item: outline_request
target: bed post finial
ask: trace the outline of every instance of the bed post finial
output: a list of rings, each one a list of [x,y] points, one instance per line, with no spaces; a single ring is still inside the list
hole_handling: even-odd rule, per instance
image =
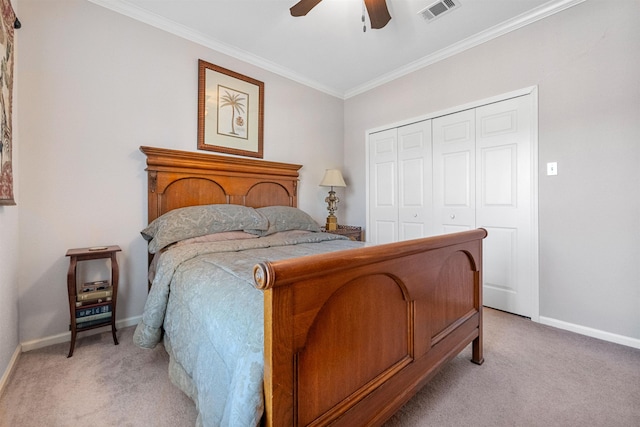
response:
[[[269,262],[260,263],[254,266],[253,271],[253,275],[256,288],[263,290],[268,289],[272,284],[270,278],[274,275],[271,271],[271,266]]]

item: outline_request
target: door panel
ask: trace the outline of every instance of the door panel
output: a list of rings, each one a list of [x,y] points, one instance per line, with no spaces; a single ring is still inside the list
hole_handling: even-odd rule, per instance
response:
[[[535,255],[532,251],[532,167],[531,101],[529,95],[499,102],[441,117],[433,120],[434,174],[434,208],[437,233],[446,233],[481,227],[488,229],[488,236],[484,241],[484,305],[530,317],[533,310],[533,287],[531,266]]]
[[[480,156],[480,168],[482,176],[480,183],[482,185],[480,202],[480,206],[487,207],[516,207],[517,163],[516,165],[517,153],[517,145],[507,145],[498,147],[482,148]]]
[[[397,175],[397,129],[391,129],[370,135],[369,140],[369,211],[370,221],[367,232],[368,240],[377,243],[388,243],[397,241],[398,235],[398,199],[397,190],[398,186]]]
[[[376,239],[376,243],[391,243],[397,241],[396,236],[398,235],[397,226],[397,221],[391,221],[379,219],[374,222],[372,231]]]
[[[514,256],[517,249],[516,245],[517,239],[517,230],[512,228],[486,227],[488,233],[491,233],[492,240],[485,240],[483,258],[485,267],[484,274],[484,281],[485,291],[488,287],[493,289],[515,293],[517,290],[517,286],[514,265],[515,267]]]
[[[534,254],[531,201],[534,196],[532,192],[532,162],[531,101],[529,96],[523,96],[476,108],[477,132],[478,167],[476,226],[486,228],[489,234],[484,243],[484,305],[529,317],[533,314],[533,275],[531,269]]]
[[[475,228],[475,115],[473,110],[469,110],[433,119],[433,198],[435,223],[434,228],[434,234],[440,234]]]
[[[463,208],[471,208],[471,203],[470,198],[471,194],[471,190],[470,186],[474,181],[470,175],[470,152],[459,152],[448,154],[443,154],[442,159],[442,166],[444,177],[444,181],[442,184],[444,206],[452,208],[460,207]]]
[[[398,142],[399,194],[398,207],[399,229],[399,240],[406,240],[424,237],[432,234],[432,174],[431,159],[432,153],[431,130],[431,121],[427,120],[404,126],[398,128]]]

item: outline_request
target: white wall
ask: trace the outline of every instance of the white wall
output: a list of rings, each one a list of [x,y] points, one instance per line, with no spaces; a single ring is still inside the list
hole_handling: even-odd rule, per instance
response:
[[[346,217],[349,224],[365,224],[365,192],[352,189],[365,188],[365,134],[367,130],[534,85],[539,86],[539,151],[540,315],[550,322],[559,321],[633,339],[640,344],[640,188],[640,45],[640,0],[625,0],[612,7],[608,1],[594,0],[586,2],[346,101],[345,106],[345,168],[351,174],[352,184],[346,196],[349,201]],[[558,161],[558,176],[545,176],[545,164],[551,161]]]
[[[22,342],[68,333],[69,314],[66,294],[67,248],[118,243],[123,250],[120,256],[121,277],[118,306],[118,320],[140,315],[146,296],[146,244],[138,233],[146,224],[146,192],[145,157],[137,148],[141,145],[197,151],[197,60],[202,59],[265,82],[265,120],[264,159],[302,164],[299,205],[322,223],[326,215],[325,190],[318,186],[325,169],[342,165],[343,101],[128,18],[84,0],[47,1],[20,0],[20,19],[23,25],[17,48],[21,58],[17,70],[20,77],[19,108],[21,143],[20,173],[21,191],[20,206],[19,301],[20,338]],[[89,265],[88,273],[93,274],[106,266]]]
[[[7,367],[19,344],[18,335],[18,261],[17,257],[19,244],[18,237],[18,206],[0,206],[0,387]],[[13,159],[14,165],[17,158],[14,151]]]
[[[10,361],[19,344],[18,335],[18,262],[17,258],[18,238],[18,206],[0,206],[0,380],[1,380]],[[15,163],[15,152],[13,159]]]

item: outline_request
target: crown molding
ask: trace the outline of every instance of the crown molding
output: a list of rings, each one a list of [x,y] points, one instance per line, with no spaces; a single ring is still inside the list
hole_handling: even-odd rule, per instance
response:
[[[466,39],[363,84],[343,92],[319,83],[261,57],[213,39],[201,33],[163,17],[133,5],[123,0],[88,0],[90,2],[193,42],[276,74],[343,100],[353,97],[445,59],[528,25],[579,4],[587,0],[565,0],[558,2],[550,2],[535,9]]]
[[[587,0],[562,0],[564,1],[547,4],[500,24],[450,46],[379,77],[348,91],[343,95],[345,99],[355,96],[428,66],[460,53],[513,31],[567,9],[583,2]]]
[[[162,30],[239,60],[243,61],[299,83],[318,90],[343,100],[343,93],[314,81],[261,57],[238,48],[221,42],[192,29],[122,0],[87,0],[90,2],[120,14]]]

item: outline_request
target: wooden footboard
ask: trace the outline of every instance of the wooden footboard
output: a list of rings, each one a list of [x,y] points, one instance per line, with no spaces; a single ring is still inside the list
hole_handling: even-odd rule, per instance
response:
[[[472,361],[482,364],[482,240],[487,234],[484,229],[472,231],[261,264],[254,268],[255,283],[265,294],[265,425],[270,426],[322,426],[326,425],[355,426],[381,425],[408,400],[445,364],[472,342]]]

